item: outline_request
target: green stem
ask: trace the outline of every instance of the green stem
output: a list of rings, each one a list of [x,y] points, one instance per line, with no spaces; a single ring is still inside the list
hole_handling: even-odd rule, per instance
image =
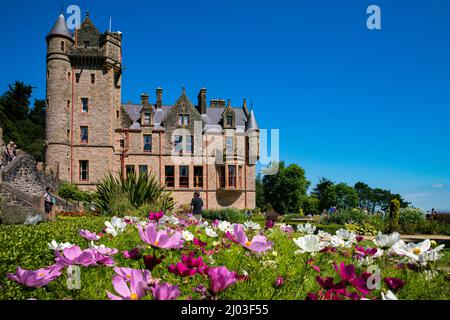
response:
[[[243,248],[243,250],[239,263],[236,273],[237,274],[239,274],[240,269],[243,259],[243,258],[245,254],[245,248]]]

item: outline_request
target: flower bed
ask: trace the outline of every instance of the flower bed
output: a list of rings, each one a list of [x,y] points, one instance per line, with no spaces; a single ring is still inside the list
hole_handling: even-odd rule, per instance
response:
[[[283,224],[265,230],[260,224],[248,221],[242,224],[234,224],[224,221],[205,222],[186,216],[167,216],[155,213],[145,220],[132,217],[107,219],[96,217],[82,217],[33,226],[0,226],[0,299],[9,299],[190,299],[403,299],[449,299],[447,273],[436,268],[439,260],[448,259],[448,251],[429,240],[416,244],[406,244],[395,234],[378,236],[371,242],[347,230],[337,230],[335,234],[329,234],[311,225],[299,225],[295,228]],[[67,287],[67,269],[80,269],[80,288],[72,290]]]

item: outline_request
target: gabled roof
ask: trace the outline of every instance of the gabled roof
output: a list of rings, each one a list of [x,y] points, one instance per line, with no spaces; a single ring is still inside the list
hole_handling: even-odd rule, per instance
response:
[[[51,37],[58,36],[60,36],[65,37],[73,41],[72,34],[68,28],[67,27],[65,19],[63,14],[61,14],[56,21],[53,27],[49,33],[46,38],[47,42]]]

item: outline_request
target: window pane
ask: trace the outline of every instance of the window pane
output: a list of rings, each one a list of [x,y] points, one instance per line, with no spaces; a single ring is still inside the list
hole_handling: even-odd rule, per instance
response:
[[[151,121],[150,117],[150,113],[145,113],[144,116],[144,123],[145,125],[149,125],[150,123],[150,119]]]
[[[189,125],[189,115],[184,115],[184,120],[183,124],[185,125]]]
[[[88,181],[89,179],[89,161],[85,160],[80,160],[79,163],[79,180],[82,181]]]
[[[226,140],[226,151],[228,154],[232,154],[234,150],[233,145],[233,137],[227,137]]]
[[[228,186],[231,187],[236,187],[236,166],[234,165],[229,165],[228,168]]]
[[[174,143],[175,151],[178,153],[182,151],[182,136],[175,136],[175,141]]]
[[[189,153],[193,153],[193,136],[186,136],[186,152]]]
[[[134,165],[127,165],[126,168],[126,172],[127,176],[131,174],[134,174],[135,172],[135,170]]]
[[[151,152],[152,136],[150,135],[145,135],[143,136],[144,140],[144,151],[147,152]]]
[[[194,169],[194,187],[203,187],[203,167],[199,166],[195,166]]]
[[[233,117],[231,116],[227,116],[227,120],[226,123],[227,121],[227,126],[233,126]]]
[[[81,99],[82,101],[82,112],[88,112],[89,104],[89,99],[87,98],[83,98]]]
[[[189,167],[187,166],[180,166],[179,169],[179,183],[180,187],[185,187],[185,188],[189,187]]]
[[[88,141],[88,127],[80,127],[81,135],[81,142],[83,143],[87,143]]]
[[[148,166],[146,165],[139,165],[139,174],[148,174]]]
[[[166,166],[165,169],[165,178],[166,186],[169,187],[174,187],[174,166]]]
[[[182,125],[183,123],[183,115],[179,115],[178,122],[179,125]]]
[[[219,166],[217,167],[219,179],[219,188],[225,188],[225,166]]]

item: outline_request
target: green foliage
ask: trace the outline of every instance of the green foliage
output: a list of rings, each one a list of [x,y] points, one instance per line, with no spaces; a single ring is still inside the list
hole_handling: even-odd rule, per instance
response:
[[[347,209],[345,210],[341,210],[327,216],[324,220],[325,223],[332,223],[342,225],[349,223],[363,224],[364,223],[368,220],[368,215],[366,214],[362,211],[358,209]]]
[[[45,110],[46,106],[44,100],[34,100],[34,107],[30,107],[30,101],[32,94],[32,87],[21,82],[17,81],[15,83],[8,86],[8,91],[0,96],[0,123],[3,129],[4,136],[4,140],[6,144],[11,140],[15,142],[18,148],[34,156],[37,161],[44,161],[45,117]]]
[[[374,213],[378,210],[388,211],[390,204],[391,199],[397,199],[400,203],[400,207],[404,208],[408,207],[409,203],[404,200],[399,194],[394,194],[390,191],[379,188],[371,188],[366,184],[361,182],[357,182],[354,186],[355,191],[357,192],[358,198],[358,207],[367,209],[370,212]]]
[[[399,222],[400,208],[400,204],[399,200],[395,199],[392,199],[390,203],[390,230],[391,232],[400,230],[399,229]]]
[[[306,196],[303,201],[302,204],[302,208],[305,214],[308,215],[308,214],[313,215],[317,215],[321,213],[320,210],[320,200],[317,198],[313,196]]]
[[[91,193],[79,190],[78,186],[73,184],[67,183],[63,183],[60,187],[58,191],[58,195],[64,199],[66,200],[79,201],[87,202],[91,202],[93,197]]]
[[[350,231],[358,235],[364,235],[368,236],[375,235],[379,232],[378,231],[375,226],[372,225],[368,223],[364,223],[363,225],[355,224],[345,224],[345,228],[349,231]]]
[[[244,222],[248,219],[245,215],[243,211],[231,208],[224,208],[222,209],[213,209],[203,210],[202,215],[204,219],[212,220],[212,221],[217,219],[219,220],[228,221],[232,223],[240,223]]]
[[[286,167],[283,161],[278,164],[278,170],[277,174],[264,176],[262,183],[263,183],[264,196],[266,201],[270,203],[274,210],[281,214],[299,212],[302,205],[302,201],[306,193],[310,183],[306,178],[304,169],[294,163]]]
[[[115,177],[110,173],[97,184],[97,190],[94,195],[94,203],[101,213],[107,215],[114,215],[123,216],[127,210],[137,209],[142,206],[147,204],[162,211],[168,211],[172,210],[174,206],[173,199],[170,192],[164,190],[164,186],[160,184],[154,174],[144,175],[136,175],[132,172],[125,178],[121,175]]]
[[[413,208],[401,208],[399,212],[399,223],[400,225],[413,224],[419,224],[424,222],[425,220],[425,214],[421,209]]]

